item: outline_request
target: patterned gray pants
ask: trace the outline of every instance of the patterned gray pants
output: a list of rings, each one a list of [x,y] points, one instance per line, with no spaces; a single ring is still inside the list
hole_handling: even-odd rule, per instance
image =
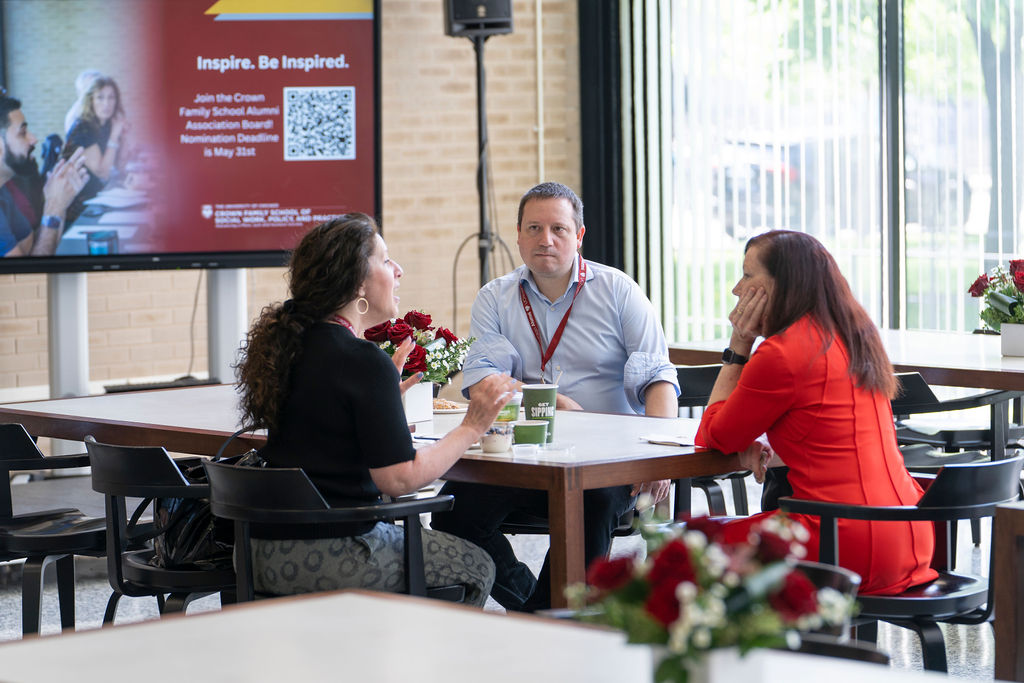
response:
[[[280,595],[357,588],[388,592],[399,592],[405,590],[404,561],[404,528],[394,524],[379,522],[364,535],[339,538],[307,540],[272,540],[252,539],[255,591]],[[466,603],[482,607],[491,589],[495,574],[493,561],[482,549],[467,541],[442,532],[423,528],[423,548],[426,584],[428,588],[458,584],[466,585]]]

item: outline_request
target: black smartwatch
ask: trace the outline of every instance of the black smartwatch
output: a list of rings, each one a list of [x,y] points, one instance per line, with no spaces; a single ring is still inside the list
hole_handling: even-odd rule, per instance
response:
[[[62,221],[61,217],[54,215],[44,215],[39,223],[42,228],[60,228]]]
[[[745,364],[748,360],[748,358],[735,352],[731,348],[727,348],[723,351],[722,358],[722,364],[735,364],[740,365]]]

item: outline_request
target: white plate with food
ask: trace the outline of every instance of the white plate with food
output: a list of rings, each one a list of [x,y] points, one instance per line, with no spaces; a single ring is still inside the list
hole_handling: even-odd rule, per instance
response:
[[[468,404],[448,400],[439,398],[433,398],[433,414],[452,414],[465,413],[468,408]]]

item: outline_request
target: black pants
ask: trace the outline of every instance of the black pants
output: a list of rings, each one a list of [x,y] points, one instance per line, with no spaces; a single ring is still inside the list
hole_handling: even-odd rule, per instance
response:
[[[496,574],[491,596],[509,611],[532,611],[550,608],[550,558],[546,557],[539,577],[534,577],[527,565],[517,559],[511,545],[499,528],[511,512],[521,512],[546,519],[548,511],[547,492],[536,490],[465,483],[447,482],[441,493],[455,495],[454,510],[432,514],[432,528],[463,538],[479,546],[489,554],[495,563]],[[629,485],[584,491],[584,539],[585,561],[588,566],[594,558],[606,556],[610,547],[611,535],[620,517],[633,503]]]

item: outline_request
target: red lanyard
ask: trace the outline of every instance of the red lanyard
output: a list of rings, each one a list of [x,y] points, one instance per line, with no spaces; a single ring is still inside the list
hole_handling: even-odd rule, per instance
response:
[[[550,360],[560,340],[576,299],[584,287],[586,280],[587,267],[585,261],[579,256],[579,272],[578,285],[568,309],[562,318],[560,323],[556,329],[546,350],[543,343],[539,326],[533,312],[533,308],[528,299],[524,285],[520,283],[521,302],[528,321],[541,353],[541,378],[543,382],[543,374],[547,364]]]
[[[341,316],[336,315],[331,317],[330,321],[346,328],[355,336],[357,336],[354,328],[350,322],[345,318]]]

